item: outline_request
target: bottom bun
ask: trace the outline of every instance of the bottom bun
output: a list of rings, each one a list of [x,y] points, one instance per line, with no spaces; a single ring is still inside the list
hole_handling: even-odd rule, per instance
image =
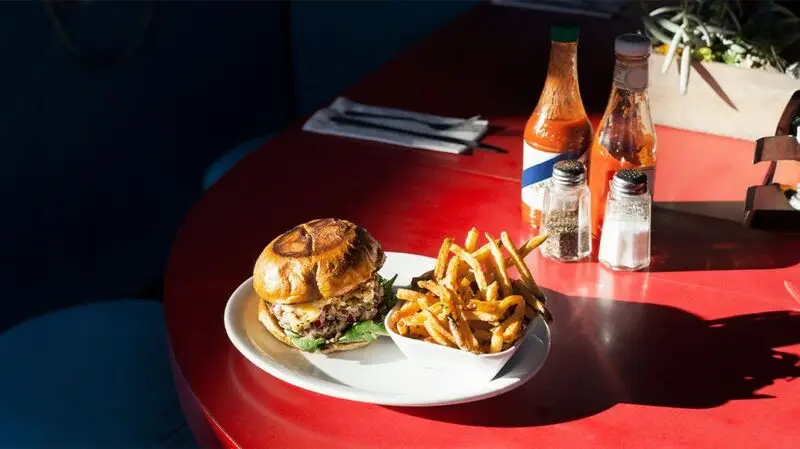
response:
[[[258,319],[267,329],[273,336],[286,345],[302,351],[302,349],[296,346],[280,326],[264,300],[259,300],[258,309]],[[318,352],[325,353],[330,353],[358,349],[367,346],[369,343],[365,341],[361,342],[343,343],[331,343],[321,346]]]

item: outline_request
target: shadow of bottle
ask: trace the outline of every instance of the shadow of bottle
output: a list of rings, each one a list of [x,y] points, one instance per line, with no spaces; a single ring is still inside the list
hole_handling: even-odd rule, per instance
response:
[[[800,342],[800,313],[785,311],[737,316],[708,321],[680,309],[648,303],[619,301],[602,298],[567,297],[548,290],[548,306],[558,321],[552,326],[553,342],[550,357],[540,373],[525,385],[501,396],[476,403],[432,408],[391,408],[400,412],[428,419],[470,425],[494,427],[526,427],[568,422],[596,414],[620,403],[665,407],[697,409],[717,407],[731,400],[770,398],[757,391],[777,380],[800,376],[799,356],[773,349]]]

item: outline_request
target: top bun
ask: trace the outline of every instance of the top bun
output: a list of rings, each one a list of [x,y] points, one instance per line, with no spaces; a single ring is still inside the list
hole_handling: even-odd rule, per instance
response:
[[[385,257],[380,245],[366,230],[346,220],[329,218],[315,220],[299,225],[275,238],[263,251],[255,264],[253,276],[254,289],[261,298],[271,303],[284,304],[293,304],[313,301],[343,295],[374,276],[384,263]]]

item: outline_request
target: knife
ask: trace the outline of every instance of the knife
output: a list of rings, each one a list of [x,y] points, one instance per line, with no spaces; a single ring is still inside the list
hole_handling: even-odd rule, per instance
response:
[[[452,143],[464,145],[470,148],[474,148],[481,149],[497,153],[507,154],[509,152],[502,148],[488,144],[479,141],[462,139],[446,136],[425,133],[368,122],[339,116],[331,116],[329,120],[336,123],[345,124],[362,127],[394,132],[413,136],[422,137]]]

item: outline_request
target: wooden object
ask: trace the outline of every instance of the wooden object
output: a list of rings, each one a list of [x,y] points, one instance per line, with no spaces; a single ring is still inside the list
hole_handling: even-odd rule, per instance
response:
[[[744,226],[762,229],[800,231],[800,212],[789,205],[790,197],[797,192],[783,190],[780,185],[773,182],[778,162],[800,161],[800,144],[797,139],[797,131],[796,127],[797,119],[800,115],[800,89],[793,94],[783,111],[774,136],[759,138],[756,142],[756,148],[754,154],[754,163],[769,162],[769,167],[761,185],[748,188],[746,197]]]
[[[773,133],[775,125],[792,93],[800,87],[800,80],[795,80],[781,73],[741,68],[718,63],[707,63],[693,62],[689,77],[688,91],[682,96],[679,90],[679,62],[675,60],[665,75],[660,72],[665,56],[658,54],[652,54],[649,75],[649,92],[652,118],[655,124],[735,138],[754,140]]]

